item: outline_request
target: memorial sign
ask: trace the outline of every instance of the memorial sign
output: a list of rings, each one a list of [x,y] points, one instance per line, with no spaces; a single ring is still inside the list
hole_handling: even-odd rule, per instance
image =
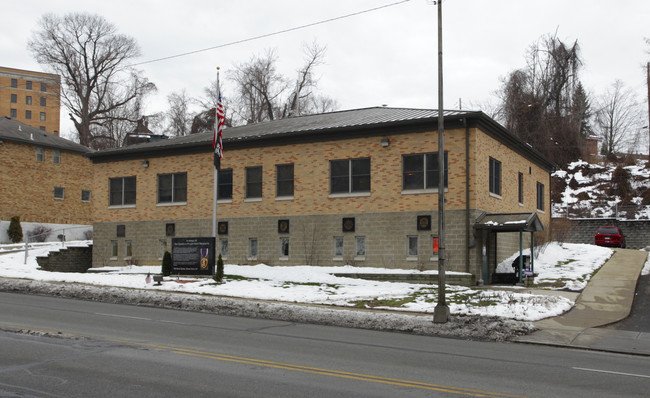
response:
[[[172,274],[191,275],[203,275],[210,276],[214,275],[215,259],[214,255],[215,251],[215,238],[172,238]]]

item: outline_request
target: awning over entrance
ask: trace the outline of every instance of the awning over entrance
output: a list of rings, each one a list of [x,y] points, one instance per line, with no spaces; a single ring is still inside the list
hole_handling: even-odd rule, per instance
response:
[[[544,230],[543,225],[535,212],[531,213],[506,213],[484,214],[478,218],[474,226],[478,230],[487,230],[497,232],[538,232]]]
[[[506,213],[484,214],[479,217],[474,225],[476,232],[480,231],[481,241],[483,246],[482,251],[482,281],[486,284],[490,282],[490,273],[493,272],[496,265],[497,250],[496,237],[499,233],[506,233],[519,232],[519,254],[517,267],[515,274],[519,283],[522,283],[524,271],[523,240],[523,232],[530,232],[530,254],[534,253],[534,233],[545,230],[542,223],[535,212],[532,213]],[[530,276],[534,275],[534,256],[529,256],[530,264]],[[494,243],[493,250],[488,250],[488,240]],[[493,260],[493,268],[490,272],[490,258]]]

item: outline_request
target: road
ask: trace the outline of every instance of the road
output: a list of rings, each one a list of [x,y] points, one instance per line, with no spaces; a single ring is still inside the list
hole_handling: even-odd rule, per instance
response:
[[[0,383],[0,397],[176,397],[180,396],[203,397],[316,397],[349,396],[359,397],[484,396],[579,397],[646,396],[650,381],[647,357],[633,356],[511,343],[479,342],[245,318],[18,294],[0,293]],[[41,331],[33,334],[11,332],[17,329]]]

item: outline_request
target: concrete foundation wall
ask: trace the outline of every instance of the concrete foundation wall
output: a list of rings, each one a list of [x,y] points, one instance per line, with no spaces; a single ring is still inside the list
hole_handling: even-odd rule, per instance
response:
[[[622,231],[626,238],[627,249],[641,249],[650,246],[650,220],[619,220],[611,218],[595,219],[569,219],[559,218],[551,220],[554,228],[563,228],[565,232],[564,238],[566,242],[573,243],[577,243],[594,244],[594,240],[597,229],[601,226],[618,226]]]
[[[437,213],[414,212],[398,212],[278,217],[277,216],[259,217],[219,218],[219,222],[228,221],[228,234],[217,236],[217,249],[221,247],[221,240],[227,239],[228,250],[224,260],[231,264],[305,265],[337,266],[347,264],[362,266],[426,270],[438,268],[437,256],[433,254],[432,237],[437,234]],[[171,238],[176,237],[190,237],[211,236],[212,224],[211,219],[191,219],[187,220],[167,220],[94,223],[93,267],[114,266],[130,264],[147,265],[160,264],[164,250],[171,250]],[[465,249],[468,245],[465,230],[466,221],[465,211],[446,211],[446,227],[447,270],[477,273],[480,261],[475,248],[471,251],[468,263]],[[418,231],[417,216],[431,215],[431,230]],[[418,256],[408,256],[408,236],[416,236],[418,240]],[[342,232],[342,220],[349,217],[355,218],[355,232]],[[365,237],[366,256],[356,256],[356,237]],[[344,249],[342,256],[334,256],[334,237],[343,237]],[[258,239],[259,253],[254,259],[249,254],[249,241],[252,237]],[[282,237],[289,237],[289,256],[282,256],[280,250]],[[279,233],[278,220],[289,220],[289,233]],[[481,212],[473,209],[470,220],[470,227]],[[167,224],[174,224],[174,236],[167,236]],[[118,226],[124,226],[124,237],[117,237]],[[133,249],[130,257],[126,254],[127,240]],[[117,243],[117,256],[113,255],[113,242]],[[469,233],[470,243],[474,240],[473,233]]]

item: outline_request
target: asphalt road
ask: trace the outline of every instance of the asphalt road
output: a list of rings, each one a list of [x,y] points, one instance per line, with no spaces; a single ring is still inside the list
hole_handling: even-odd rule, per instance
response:
[[[608,397],[615,396],[647,396],[650,377],[647,358],[643,357],[520,344],[469,341],[225,316],[17,294],[0,293],[0,360],[0,397],[107,397],[126,396],[149,397],[230,397],[320,397],[343,396],[367,397],[456,396]],[[16,329],[41,331],[35,334],[15,333]]]

